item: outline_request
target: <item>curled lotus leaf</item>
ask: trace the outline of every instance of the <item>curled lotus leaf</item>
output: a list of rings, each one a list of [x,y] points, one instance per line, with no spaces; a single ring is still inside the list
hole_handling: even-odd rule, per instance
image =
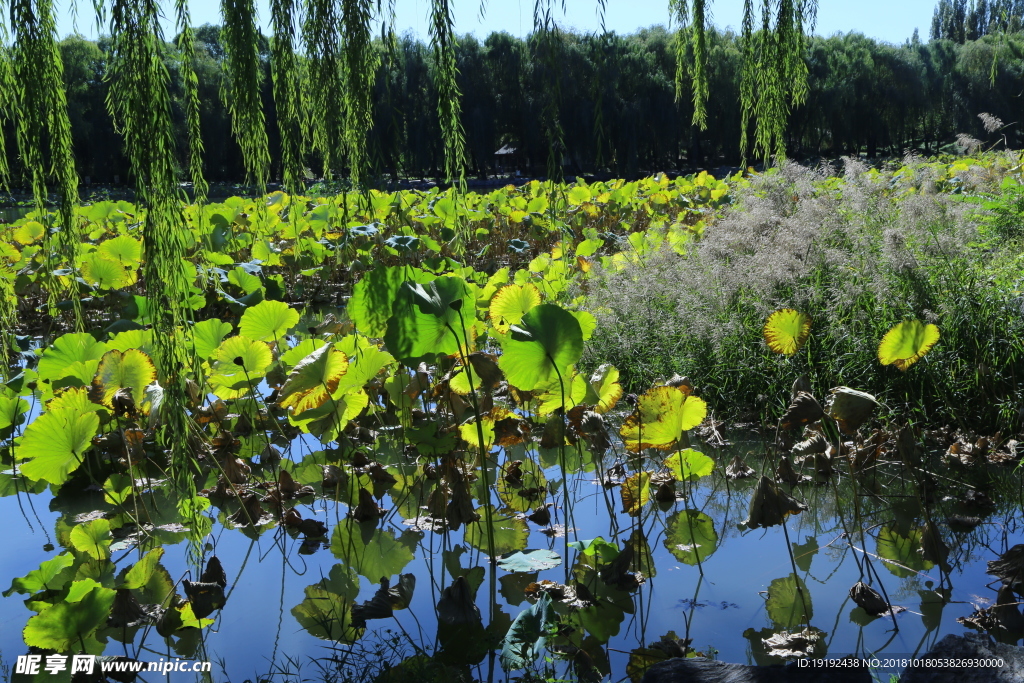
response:
[[[318,408],[324,404],[337,389],[343,375],[347,372],[349,364],[347,356],[330,343],[314,350],[297,364],[291,371],[279,393],[278,403],[281,407],[293,409],[295,413],[301,413],[306,410]]]
[[[914,363],[925,355],[940,340],[940,333],[938,327],[933,324],[926,324],[918,320],[908,320],[896,325],[885,334],[878,347],[878,359],[884,365],[895,365],[900,371],[905,371]]]
[[[824,411],[814,396],[807,392],[800,391],[793,399],[782,419],[780,425],[782,429],[791,429],[814,423],[821,419],[825,415]]]
[[[838,422],[843,432],[848,433],[853,433],[868,419],[877,406],[877,400],[873,395],[846,387],[842,386],[832,389],[826,407],[827,414]]]
[[[785,355],[794,355],[803,345],[809,337],[812,321],[809,316],[793,309],[781,309],[771,314],[766,321],[763,330],[764,339],[771,350],[777,353]]]

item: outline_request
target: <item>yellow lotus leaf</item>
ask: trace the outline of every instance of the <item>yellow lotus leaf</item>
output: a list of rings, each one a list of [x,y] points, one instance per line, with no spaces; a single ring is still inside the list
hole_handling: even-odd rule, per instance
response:
[[[763,335],[767,344],[772,351],[786,355],[793,355],[799,350],[809,337],[812,320],[808,315],[792,309],[782,309],[770,314],[763,328]]]
[[[895,365],[900,371],[905,371],[914,363],[925,355],[940,339],[939,328],[933,324],[926,324],[918,320],[907,320],[895,326],[885,334],[878,347],[878,359],[884,365]]]
[[[492,298],[489,310],[489,317],[494,328],[502,334],[506,333],[511,326],[519,323],[525,313],[541,303],[541,294],[537,287],[532,284],[519,285],[511,284],[500,289]]]
[[[626,479],[620,488],[620,494],[623,505],[623,511],[631,516],[636,516],[642,508],[650,499],[650,474],[647,472],[640,472]]]
[[[624,422],[619,432],[628,450],[636,452],[646,448],[668,449],[679,439],[684,432],[700,424],[706,416],[707,406],[703,400],[671,386],[662,386],[651,389],[638,399],[636,409]]]

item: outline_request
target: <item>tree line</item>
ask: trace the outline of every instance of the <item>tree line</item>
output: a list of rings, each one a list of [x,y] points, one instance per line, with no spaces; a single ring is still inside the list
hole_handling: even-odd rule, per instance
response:
[[[565,173],[628,176],[650,172],[736,165],[750,156],[741,149],[740,100],[743,43],[735,33],[712,29],[707,32],[707,128],[692,126],[693,106],[689,96],[676,97],[676,34],[657,26],[628,35],[557,32],[522,39],[496,32],[481,41],[469,34],[458,39],[456,56],[467,169],[471,177],[514,169],[542,176],[554,166]],[[796,158],[853,154],[899,155],[908,150],[935,153],[964,133],[995,143],[977,115],[985,112],[1010,124],[998,133],[1010,147],[1022,146],[1024,111],[1024,34],[999,32],[962,40],[948,38],[943,36],[923,43],[916,36],[898,47],[854,33],[807,39],[804,57],[808,72],[806,101],[793,108],[785,131],[787,153]],[[406,34],[391,41],[374,40],[372,47],[379,58],[372,82],[372,122],[364,151],[378,180],[444,176],[445,152],[438,113],[437,67],[430,46]],[[94,41],[71,35],[59,43],[78,175],[94,183],[129,182],[130,167],[119,132],[108,112],[107,38]],[[204,174],[209,181],[242,182],[247,178],[243,154],[232,131],[225,49],[218,26],[196,27],[193,68],[198,80]],[[260,39],[261,92],[273,179],[281,177],[281,145],[270,76],[270,40]],[[188,159],[188,130],[180,53],[173,42],[162,47],[171,80],[171,102],[179,159]],[[303,160],[310,179],[322,175],[323,160],[308,150]],[[308,104],[323,101],[307,95],[302,125],[326,114]],[[515,155],[495,156],[503,146],[515,149]],[[318,87],[308,78],[303,87]]]

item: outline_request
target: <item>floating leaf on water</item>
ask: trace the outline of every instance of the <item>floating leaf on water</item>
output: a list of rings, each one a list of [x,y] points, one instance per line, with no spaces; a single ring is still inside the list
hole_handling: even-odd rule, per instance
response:
[[[876,548],[877,555],[883,559],[883,564],[891,573],[900,578],[908,578],[932,568],[934,564],[923,557],[921,551],[921,542],[922,532],[918,529],[911,530],[907,536],[901,535],[895,526],[885,526],[880,529],[878,533]]]
[[[832,389],[826,406],[828,415],[838,421],[839,425],[843,432],[850,434],[854,433],[870,416],[877,405],[877,400],[873,395],[841,386]]]
[[[290,611],[300,625],[313,635],[319,638],[346,644],[353,643],[363,635],[363,629],[354,628],[351,622],[351,612],[352,602],[359,593],[359,579],[350,568],[338,564],[333,567],[328,578],[305,588],[305,599]]]
[[[497,566],[509,572],[531,573],[560,566],[562,560],[561,556],[552,551],[544,549],[511,552],[501,555],[497,561]]]
[[[653,388],[637,399],[637,408],[623,423],[620,433],[628,450],[637,452],[645,448],[667,449],[672,447],[684,432],[697,426],[703,421],[707,413],[706,403],[699,398],[685,393],[674,387],[663,386]]]
[[[808,627],[798,632],[780,631],[763,640],[768,656],[786,659],[795,658],[814,658],[825,645],[824,637],[826,634],[813,627]]]
[[[816,422],[824,416],[824,411],[818,402],[809,392],[799,392],[788,407],[780,422],[780,428],[785,429],[793,429]]]
[[[688,565],[697,565],[703,562],[717,549],[718,539],[713,520],[706,514],[697,510],[690,509],[677,512],[668,518],[663,544],[675,558]]]
[[[754,469],[748,466],[742,458],[737,454],[726,468],[726,478],[733,479],[747,478],[752,476],[756,473]]]
[[[938,327],[933,324],[926,324],[918,320],[908,320],[896,325],[885,334],[878,347],[878,359],[884,365],[895,365],[900,371],[905,371],[914,363],[921,358],[939,341],[940,335]]]
[[[781,309],[771,314],[766,321],[763,330],[763,335],[768,346],[774,352],[785,355],[794,355],[803,345],[809,337],[812,321],[810,317],[793,309]]]
[[[695,481],[712,473],[714,469],[714,459],[691,448],[686,448],[672,455],[665,460],[665,464],[675,479],[682,482],[689,481]]]
[[[526,512],[543,501],[546,496],[547,481],[542,470],[532,458],[506,462],[496,483],[497,492],[502,502],[512,510],[519,512]]]
[[[810,594],[804,581],[798,576],[791,573],[788,577],[773,580],[768,587],[768,598],[766,602],[766,608],[769,618],[778,626],[784,628],[792,628],[810,621],[813,616]]]
[[[748,518],[743,522],[749,529],[766,528],[782,523],[789,514],[797,514],[807,509],[806,505],[802,504],[780,488],[776,483],[763,475],[759,480],[751,497],[749,507]]]

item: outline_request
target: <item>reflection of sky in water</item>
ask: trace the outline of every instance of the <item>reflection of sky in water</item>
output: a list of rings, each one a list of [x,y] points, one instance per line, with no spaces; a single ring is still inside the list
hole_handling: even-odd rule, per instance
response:
[[[788,549],[792,543],[799,574],[811,595],[812,625],[825,632],[828,657],[850,654],[920,655],[945,634],[965,631],[954,619],[974,611],[970,602],[989,595],[986,561],[1024,538],[1022,530],[996,513],[972,535],[971,545],[954,549],[952,559],[964,562],[952,576],[952,603],[940,610],[926,602],[941,578],[937,567],[900,579],[876,559],[871,560],[893,603],[908,608],[896,617],[897,633],[890,618],[878,618],[862,627],[852,620],[848,589],[860,578],[855,557],[837,522],[813,511],[830,508],[832,488],[806,486],[797,493],[813,510],[789,518],[788,528],[742,529],[752,482],[717,482],[697,486],[691,501],[713,518],[720,545],[698,568],[679,561],[665,546],[668,517],[689,505],[682,501],[665,511],[649,505],[642,520],[657,572],[633,595],[635,614],[627,614],[609,643],[614,681],[623,677],[629,649],[656,641],[672,630],[699,650],[715,649],[722,661],[754,662],[744,631],[771,628],[763,595],[773,580],[789,577],[793,570]],[[218,663],[222,660],[231,679],[253,679],[275,670],[295,670],[289,661],[301,663],[303,677],[320,678],[310,659],[335,656],[330,643],[310,636],[290,613],[304,598],[304,589],[327,576],[338,560],[328,549],[300,556],[300,542],[274,528],[255,539],[217,525],[210,540],[227,571],[230,596],[206,635],[209,659],[214,662],[214,680],[225,680]],[[451,583],[441,562],[441,552],[463,543],[461,530],[446,536],[425,532],[412,562],[402,571],[416,574],[417,586],[410,609],[395,612],[396,620],[369,621],[370,630],[353,648],[371,661],[389,628],[433,650],[436,624],[434,609],[443,585]],[[8,498],[0,499],[0,518],[5,519],[4,551],[0,556],[0,590],[57,552],[44,552],[43,545],[54,542],[53,531],[58,514],[49,510],[48,494],[31,498]],[[639,521],[622,514],[618,489],[603,489],[591,473],[572,478],[568,490],[574,502],[569,541],[603,536],[622,545]],[[19,632],[30,615],[18,594],[0,601],[0,656],[7,667],[24,651]],[[489,571],[476,596],[486,626],[491,616],[508,622],[529,604],[505,582],[496,586],[497,606],[488,608]],[[334,530],[346,508],[323,501],[297,506],[304,518],[318,518]],[[867,552],[878,552],[874,538],[893,513],[884,511],[866,515],[862,525],[851,529],[858,543],[862,529],[868,534]],[[186,576],[185,543],[167,547],[163,562],[175,580]],[[548,538],[532,524],[528,546],[564,553],[566,538]],[[175,656],[152,630],[141,659]],[[487,556],[471,547],[461,557],[462,567],[487,566]],[[319,442],[301,437],[291,453],[295,459],[321,449]],[[564,566],[540,572],[537,578],[564,582]],[[398,536],[415,533],[393,516],[385,524]],[[377,587],[361,576],[359,602],[370,599]],[[135,559],[135,554],[115,553],[120,568]],[[123,647],[111,639],[107,654],[120,654]],[[555,523],[565,523],[565,510],[554,510]],[[545,471],[550,480],[559,478],[557,466]],[[487,659],[476,676],[486,678]],[[616,512],[610,527],[608,506]],[[720,453],[719,464],[733,457]],[[496,578],[508,576],[499,568]],[[74,512],[88,511],[87,503]]]

